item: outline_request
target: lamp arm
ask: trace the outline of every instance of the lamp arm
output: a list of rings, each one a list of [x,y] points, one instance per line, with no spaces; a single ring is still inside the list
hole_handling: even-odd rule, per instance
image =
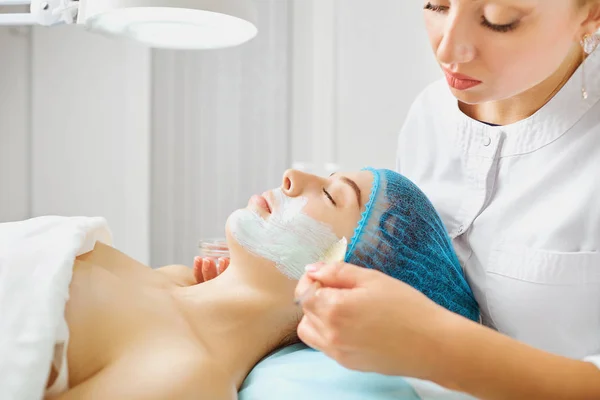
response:
[[[0,6],[9,6],[30,5],[30,13],[4,13],[0,12],[0,26],[5,25],[15,26],[24,25],[42,25],[49,26],[61,24],[71,24],[76,22],[76,18],[79,6],[79,1],[67,0],[0,0]]]

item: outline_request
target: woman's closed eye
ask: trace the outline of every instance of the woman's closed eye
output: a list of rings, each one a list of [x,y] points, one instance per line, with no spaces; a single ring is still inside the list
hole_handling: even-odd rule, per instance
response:
[[[447,6],[445,6],[433,4],[431,2],[427,2],[424,8],[425,10],[429,10],[433,12],[438,12],[442,13],[448,11],[449,7]]]
[[[328,199],[333,205],[337,207],[337,204],[329,192],[324,187],[322,188],[323,192]]]
[[[520,21],[511,22],[513,23],[503,24],[494,24],[488,21],[485,17],[486,16],[482,16],[481,19],[481,24],[485,27],[494,31],[499,32],[508,32],[513,30],[518,26],[519,22]]]
[[[486,28],[496,32],[504,33],[512,31],[518,27],[520,21],[516,20],[510,23],[504,24],[499,24],[493,23],[484,15],[482,14],[480,24]],[[447,13],[450,7],[441,5],[433,4],[431,2],[427,2],[423,9],[433,12],[440,13]]]

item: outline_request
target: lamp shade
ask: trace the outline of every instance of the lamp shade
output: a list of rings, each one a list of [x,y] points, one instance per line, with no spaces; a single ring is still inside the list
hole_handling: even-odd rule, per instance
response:
[[[111,35],[124,36],[155,48],[188,49],[211,49],[237,46],[255,37],[257,33],[256,22],[256,10],[252,0],[81,0],[77,22],[86,26],[89,30]]]

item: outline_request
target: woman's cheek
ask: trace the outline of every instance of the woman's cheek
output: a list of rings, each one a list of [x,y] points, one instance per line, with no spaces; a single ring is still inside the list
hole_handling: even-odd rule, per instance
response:
[[[326,211],[327,206],[322,199],[310,199],[303,209],[302,212],[313,219],[317,221],[331,225],[331,215],[327,214],[331,214]]]
[[[302,212],[313,219],[323,224],[327,225],[336,236],[340,237],[344,236],[343,226],[340,226],[340,222],[337,214],[339,214],[334,208],[333,206],[330,207],[322,201],[322,204],[319,204],[318,201],[309,201],[304,208]]]
[[[349,241],[353,235],[360,216],[359,211],[351,212],[349,209],[337,208],[329,204],[329,200],[325,198],[321,199],[311,197],[302,211],[305,214],[315,220],[329,226],[329,227],[338,238],[346,237]]]

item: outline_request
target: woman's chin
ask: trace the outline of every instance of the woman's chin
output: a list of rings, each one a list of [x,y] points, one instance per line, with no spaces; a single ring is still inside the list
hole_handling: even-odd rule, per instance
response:
[[[244,255],[249,253],[236,239],[233,233],[233,222],[231,216],[226,220],[225,231],[225,237],[231,259],[233,257],[237,258],[244,257]]]
[[[228,218],[225,228],[225,233],[226,239],[231,261],[235,258],[236,262],[246,264],[265,264],[263,263],[275,264],[274,262],[258,255],[242,245],[235,237],[232,231],[232,225],[230,219],[232,218]]]
[[[233,235],[231,227],[231,215],[227,220],[225,226],[225,236],[227,245],[230,252],[231,252],[232,247],[239,246]]]
[[[469,105],[474,105],[484,103],[489,101],[489,97],[479,92],[473,91],[474,92],[459,90],[451,88],[451,91],[455,98],[460,102]]]

